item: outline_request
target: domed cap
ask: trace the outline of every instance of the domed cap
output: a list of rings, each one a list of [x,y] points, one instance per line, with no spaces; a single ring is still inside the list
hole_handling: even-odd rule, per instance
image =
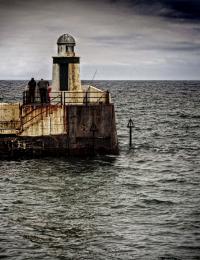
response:
[[[64,44],[69,46],[73,46],[76,45],[75,39],[70,35],[68,34],[64,34],[62,35],[58,38],[57,43],[57,44],[61,45],[59,44]]]

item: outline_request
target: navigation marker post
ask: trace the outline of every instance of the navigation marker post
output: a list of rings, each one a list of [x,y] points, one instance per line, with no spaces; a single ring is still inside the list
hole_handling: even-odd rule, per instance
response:
[[[129,127],[129,146],[131,149],[132,145],[132,128],[134,127],[134,123],[133,123],[132,119],[129,119],[127,126],[128,129]]]

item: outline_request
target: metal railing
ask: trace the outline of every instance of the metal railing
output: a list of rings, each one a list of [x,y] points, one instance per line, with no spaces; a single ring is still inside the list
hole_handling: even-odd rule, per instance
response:
[[[49,105],[53,103],[50,103],[50,102],[45,105],[45,109],[41,111],[35,115],[33,117],[33,112],[36,111],[38,111],[38,106],[35,106],[35,108],[31,109],[28,113],[24,114],[21,118],[21,131],[25,130],[24,129],[24,127],[27,123],[31,123],[34,119],[39,118],[44,114],[49,115],[52,111],[52,106]],[[52,97],[51,102],[53,101],[54,102],[53,107],[54,107],[56,108],[59,103],[60,102],[56,103],[55,102],[56,97]],[[30,119],[29,116],[29,115],[32,115]],[[34,122],[37,123],[37,121]],[[40,102],[39,104],[41,104]]]
[[[109,104],[110,102],[110,94],[108,91],[102,92],[98,91],[84,92],[62,91],[56,92],[46,93],[46,95],[42,97],[37,92],[34,96],[30,96],[30,93],[27,91],[23,91],[23,105],[33,105],[34,107],[28,109],[25,113],[20,115],[19,121],[0,121],[0,130],[18,130],[21,132],[31,124],[37,123],[37,122],[43,114],[50,115],[51,111],[56,109],[60,105],[85,105],[85,106],[104,103]],[[42,110],[38,109],[43,108]],[[41,106],[42,103],[42,107]]]
[[[34,104],[34,105],[49,104],[56,105],[54,104],[61,105],[70,105],[74,104],[79,105],[85,105],[103,103],[109,104],[110,102],[110,95],[109,91],[101,92],[83,92],[63,91],[47,93],[43,94],[43,96],[38,93],[35,93],[37,94],[31,96],[29,92],[24,90],[23,95],[23,105],[27,105]]]

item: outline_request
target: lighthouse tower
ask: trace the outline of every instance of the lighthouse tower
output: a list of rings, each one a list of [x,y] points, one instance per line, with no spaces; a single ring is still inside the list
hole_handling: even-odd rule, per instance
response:
[[[59,37],[57,41],[58,51],[57,56],[53,56],[53,65],[52,86],[52,91],[71,91],[78,92],[82,91],[80,77],[80,58],[76,56],[74,51],[74,47],[76,44],[75,40],[71,35],[67,34],[64,34]]]

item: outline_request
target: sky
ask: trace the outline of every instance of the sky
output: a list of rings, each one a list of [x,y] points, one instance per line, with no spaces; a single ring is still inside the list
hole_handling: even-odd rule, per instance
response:
[[[57,38],[64,33],[70,33],[76,40],[75,53],[81,57],[81,78],[91,80],[96,72],[95,80],[200,80],[200,0],[92,0],[22,0],[0,0],[0,79],[29,79],[30,77],[52,79],[52,56],[57,55]]]

